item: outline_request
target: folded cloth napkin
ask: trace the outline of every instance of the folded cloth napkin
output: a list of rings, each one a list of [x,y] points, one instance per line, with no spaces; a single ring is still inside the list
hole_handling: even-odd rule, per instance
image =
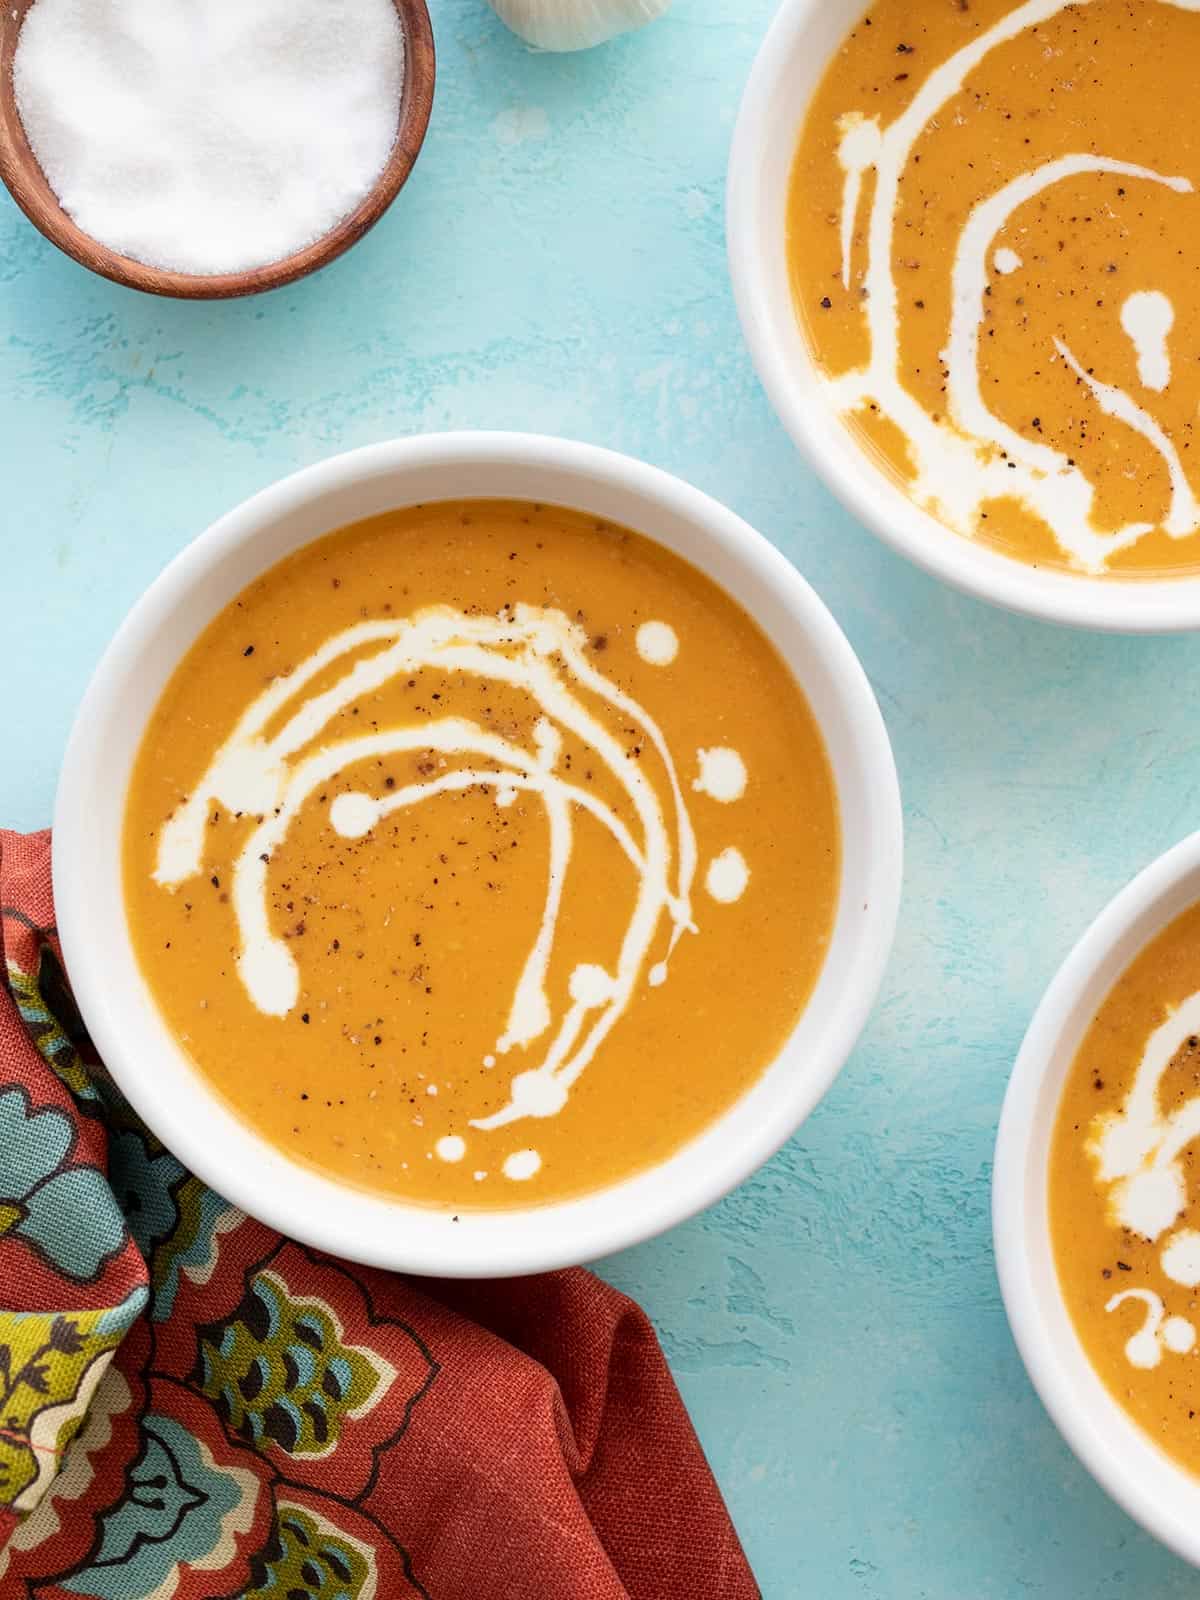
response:
[[[581,1269],[502,1283],[417,1281],[341,1262],[275,1234],[203,1186],[140,1123],[95,1058],[69,994],[53,929],[49,836],[0,833],[0,926],[8,988],[0,990],[0,1597],[125,1600],[279,1596],[279,1600],[659,1600],[747,1600],[759,1592],[650,1325],[638,1306]]]

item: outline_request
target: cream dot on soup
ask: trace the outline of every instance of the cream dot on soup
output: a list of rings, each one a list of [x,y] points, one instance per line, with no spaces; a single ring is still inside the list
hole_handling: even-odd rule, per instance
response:
[[[541,1168],[541,1156],[535,1149],[522,1149],[511,1154],[504,1159],[502,1170],[507,1178],[515,1182],[526,1182],[533,1178]]]
[[[665,666],[671,664],[678,654],[679,646],[678,636],[670,624],[660,620],[652,620],[639,625],[636,636],[637,651],[644,661],[657,666]]]
[[[698,775],[693,781],[693,789],[723,803],[730,803],[741,798],[746,789],[747,774],[744,762],[737,751],[726,747],[714,747],[697,750]]]
[[[330,810],[330,821],[335,830],[345,838],[358,838],[370,831],[377,819],[376,803],[367,795],[359,793],[344,793],[335,797]]]
[[[749,870],[745,859],[736,848],[728,847],[709,863],[705,881],[709,895],[721,904],[731,904],[742,897],[749,881]]]
[[[1196,1342],[1196,1333],[1194,1325],[1181,1316],[1173,1316],[1164,1321],[1162,1332],[1163,1343],[1175,1354],[1187,1354],[1192,1350]]]
[[[1190,1288],[1200,1286],[1200,1234],[1192,1229],[1181,1229],[1165,1245],[1161,1252],[1160,1261],[1163,1272],[1174,1282]]]
[[[1137,359],[1139,381],[1146,387],[1161,392],[1169,386],[1172,370],[1168,339],[1174,325],[1175,317],[1173,305],[1166,295],[1156,290],[1143,290],[1131,294],[1121,306],[1121,324],[1134,347]]]

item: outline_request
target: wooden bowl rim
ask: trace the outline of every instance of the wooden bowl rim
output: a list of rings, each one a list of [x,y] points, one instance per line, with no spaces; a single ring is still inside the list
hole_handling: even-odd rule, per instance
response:
[[[0,177],[18,206],[43,236],[82,266],[121,285],[147,293],[182,299],[206,300],[247,296],[282,287],[323,268],[346,252],[381,218],[406,182],[422,148],[431,112],[436,73],[433,33],[425,0],[393,0],[404,38],[405,70],[395,140],[383,171],[357,207],[320,238],[295,253],[259,267],[231,273],[200,275],[154,267],[113,250],[80,228],[62,208],[30,146],[16,106],[11,67],[20,28],[34,0],[9,0],[0,7]]]

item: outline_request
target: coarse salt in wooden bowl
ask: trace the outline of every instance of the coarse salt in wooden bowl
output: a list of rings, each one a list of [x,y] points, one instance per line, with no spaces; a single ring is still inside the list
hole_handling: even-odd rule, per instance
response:
[[[424,0],[394,0],[404,40],[404,76],[395,141],[383,171],[357,206],[319,239],[292,254],[254,268],[205,276],[155,267],[107,247],[78,226],[61,206],[31,147],[18,111],[13,76],[14,57],[22,23],[34,0],[6,0],[0,8],[0,175],[19,207],[46,238],[85,267],[120,284],[157,295],[188,299],[220,299],[259,293],[289,284],[327,265],[355,244],[381,217],[405,183],[421,149],[430,115],[435,79],[435,54],[430,20]]]

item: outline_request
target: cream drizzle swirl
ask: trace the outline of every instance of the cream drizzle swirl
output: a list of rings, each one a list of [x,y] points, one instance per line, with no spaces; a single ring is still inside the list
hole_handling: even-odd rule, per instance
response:
[[[240,942],[236,971],[253,1004],[266,1015],[286,1016],[301,998],[301,974],[289,946],[270,926],[268,884],[271,861],[310,797],[360,762],[409,752],[432,753],[441,759],[435,774],[376,797],[354,789],[337,794],[329,809],[330,826],[344,838],[362,837],[389,815],[435,797],[474,788],[491,789],[498,807],[510,806],[520,792],[538,796],[545,810],[549,835],[547,889],[539,928],[520,974],[496,1054],[529,1046],[553,1029],[541,1064],[512,1078],[507,1105],[470,1125],[489,1130],[523,1118],[554,1115],[628,1006],[664,915],[670,930],[647,981],[665,982],[672,953],[684,931],[693,931],[692,892],[697,866],[697,839],[664,733],[641,705],[597,671],[585,654],[586,634],[559,611],[518,604],[490,618],[432,606],[403,621],[367,621],[336,633],[290,674],[275,680],[246,709],[193,792],[170,817],[160,833],[154,878],[172,890],[202,870],[211,804],[260,819],[234,862],[230,897]],[[573,844],[573,812],[587,812],[606,830],[635,872],[637,892],[613,972],[597,961],[577,961],[568,980],[569,1004],[556,1021],[547,981]],[[451,716],[321,743],[330,722],[362,697],[423,668],[496,680],[530,696],[539,709],[531,751],[466,719]],[[616,781],[637,823],[632,829],[613,806],[557,771],[565,731],[583,742]],[[605,720],[606,713],[634,726],[657,754],[665,780],[665,797]],[[369,648],[332,684],[300,703],[272,734],[266,731],[315,679],[346,657]],[[459,1159],[466,1146],[455,1135],[441,1141],[442,1159]],[[469,759],[470,765],[450,767],[450,759]]]
[[[1195,1326],[1182,1316],[1166,1316],[1162,1298],[1154,1291],[1135,1288],[1113,1295],[1104,1308],[1109,1315],[1128,1302],[1140,1303],[1146,1308],[1143,1323],[1127,1340],[1124,1348],[1126,1357],[1130,1364],[1142,1370],[1151,1370],[1161,1363],[1164,1351],[1181,1355],[1188,1354],[1194,1348],[1196,1337]]]

